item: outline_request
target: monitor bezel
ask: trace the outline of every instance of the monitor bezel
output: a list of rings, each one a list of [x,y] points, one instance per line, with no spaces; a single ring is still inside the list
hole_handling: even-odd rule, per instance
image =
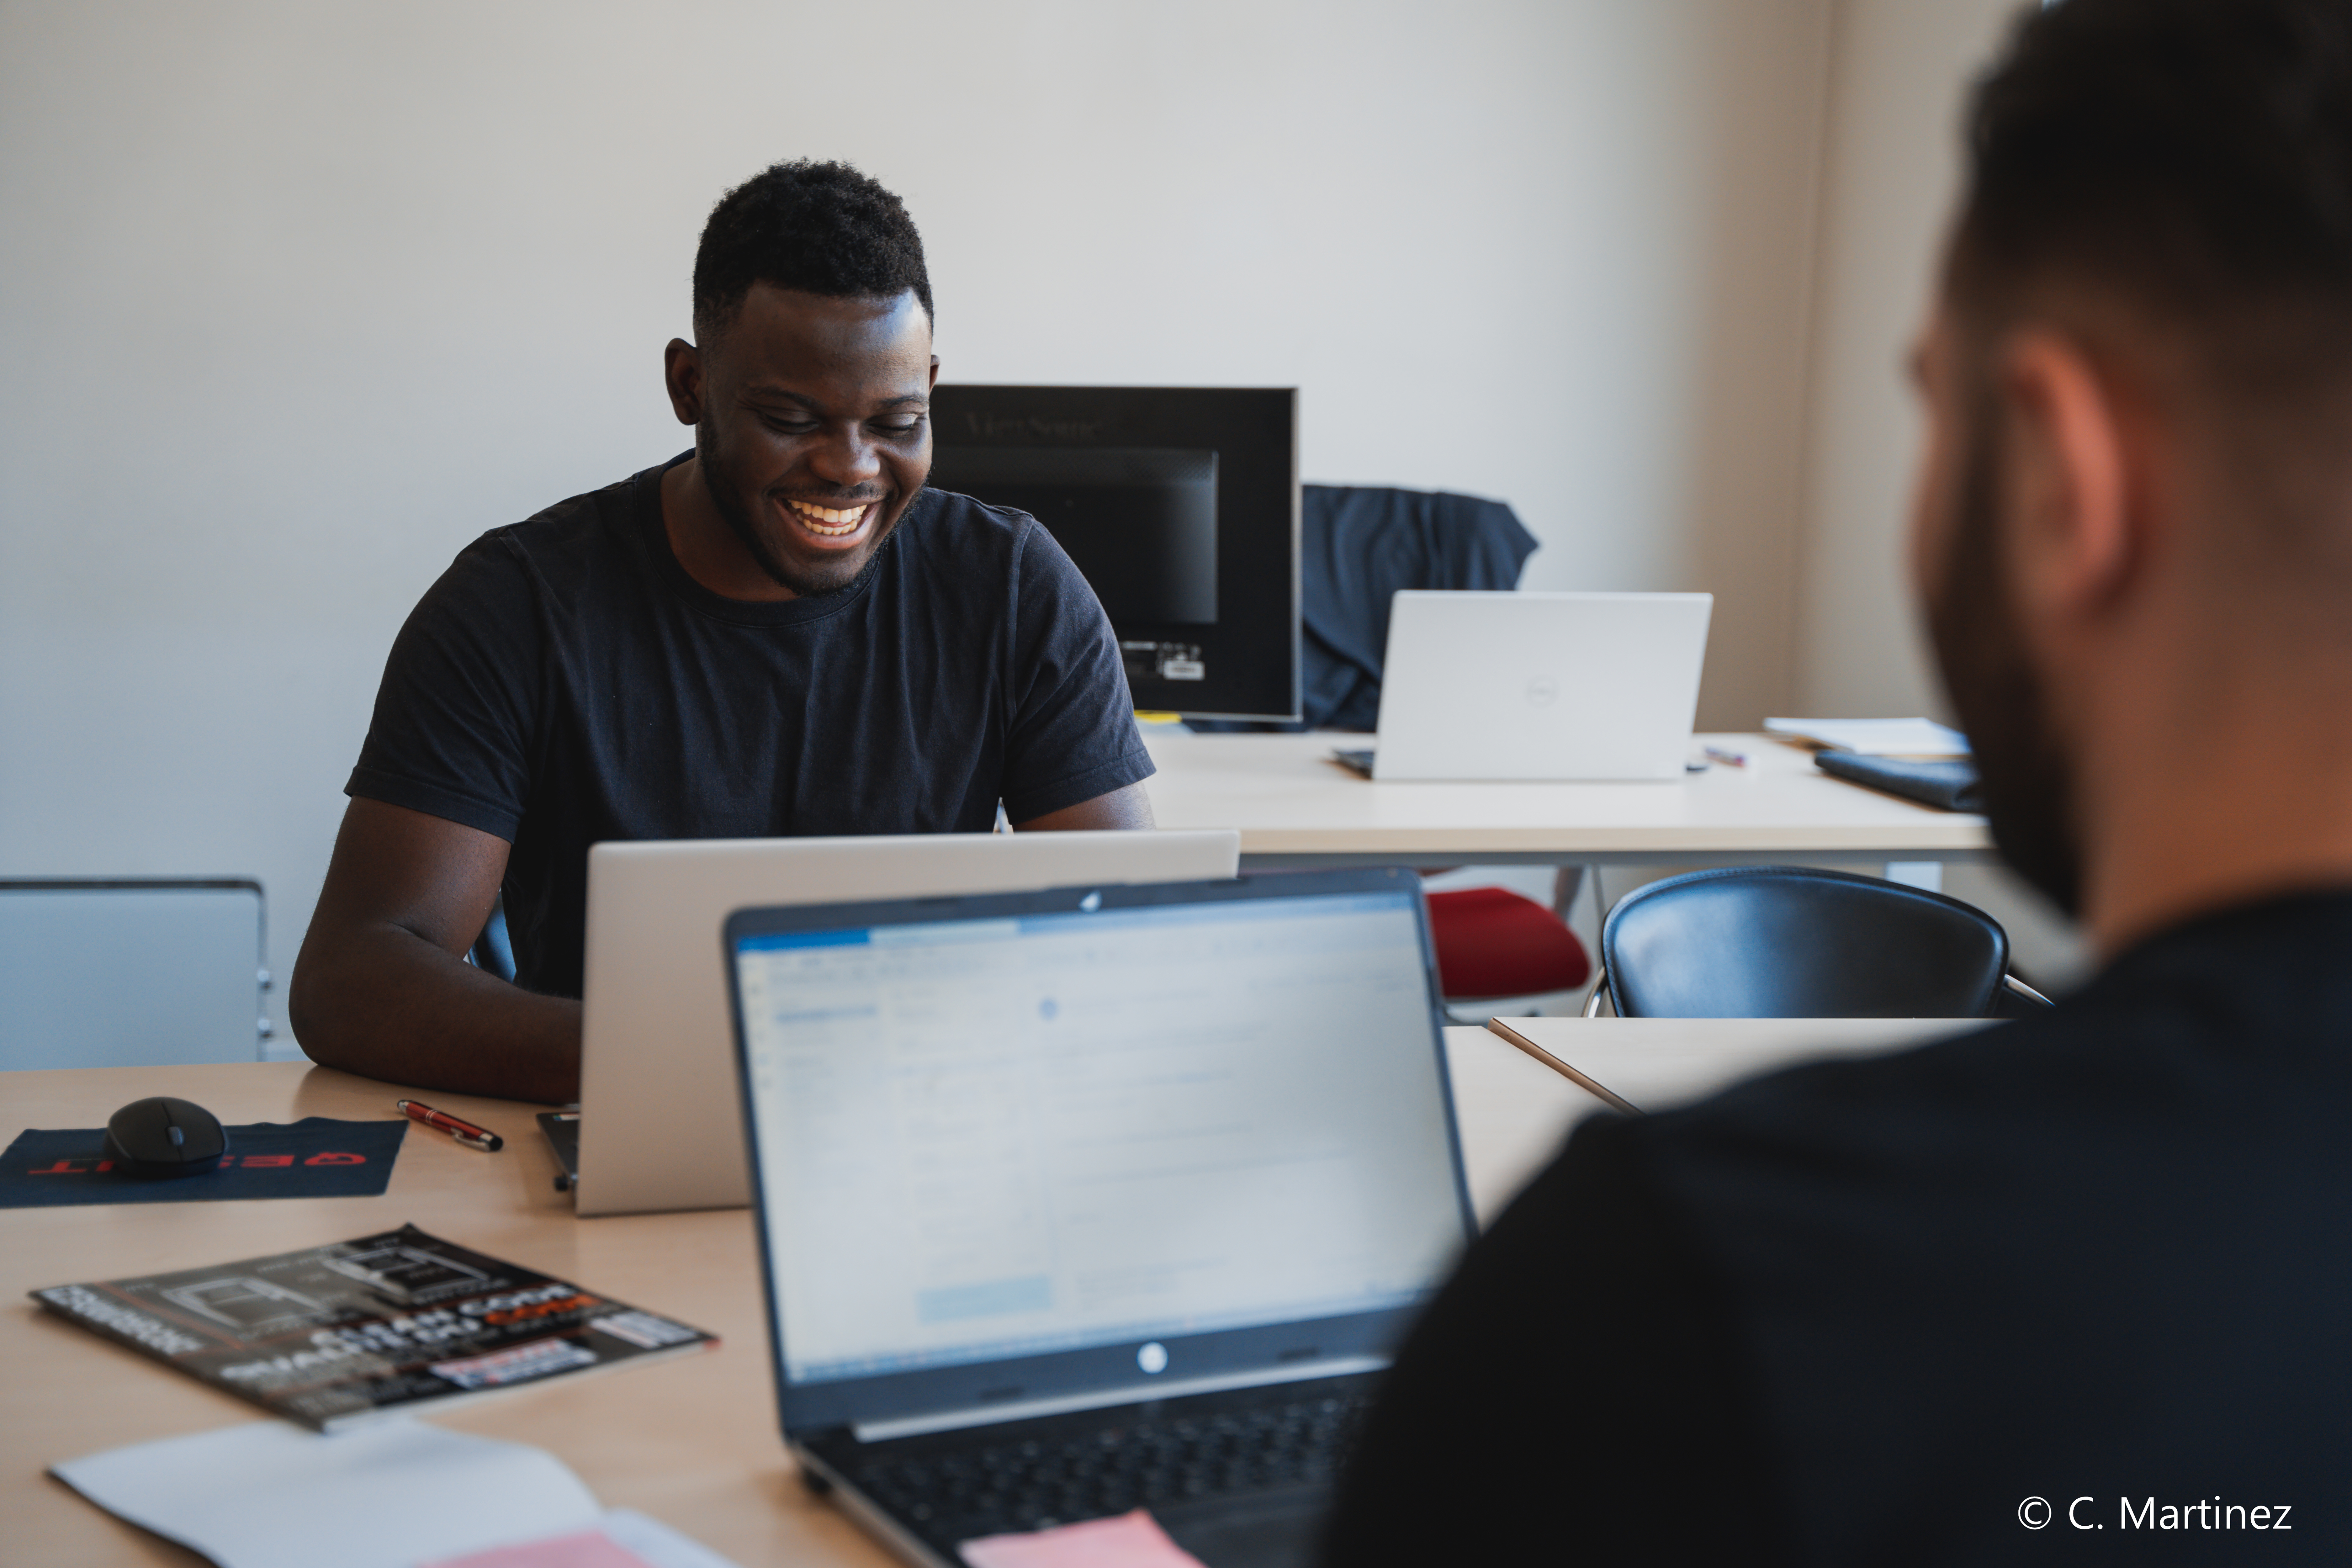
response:
[[[1324,1366],[1386,1358],[1438,1285],[1437,1279],[1413,1302],[1381,1310],[1092,1346],[1031,1356],[963,1363],[876,1375],[794,1384],[789,1375],[768,1223],[738,957],[744,939],[768,935],[1054,913],[1081,913],[1193,903],[1316,898],[1371,892],[1406,892],[1421,950],[1431,1058],[1443,1120],[1463,1247],[1477,1235],[1444,1039],[1444,1017],[1425,904],[1415,872],[1397,868],[1376,868],[1180,883],[1084,885],[1034,892],[957,896],[738,910],[724,923],[722,944],[768,1331],[781,1426],[789,1440],[835,1427],[1067,1399],[1119,1403],[1202,1380],[1313,1376]],[[1137,1357],[1146,1343],[1160,1343],[1168,1354],[1161,1373],[1143,1373]]]
[[[1217,545],[1218,625],[1113,625],[1118,639],[1198,646],[1208,672],[1201,681],[1129,678],[1135,707],[1202,719],[1297,721],[1301,712],[1300,630],[1303,605],[1297,395],[1297,388],[1094,386],[943,383],[933,389],[930,406],[934,462],[942,449],[1070,447],[1210,448],[1219,452]],[[1283,581],[1269,581],[1256,566],[1265,533],[1276,527],[1286,541]],[[1279,484],[1286,497],[1278,510],[1270,499]]]

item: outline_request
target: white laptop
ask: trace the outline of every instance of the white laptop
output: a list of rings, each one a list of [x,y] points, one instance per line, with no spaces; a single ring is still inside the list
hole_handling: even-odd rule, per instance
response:
[[[1593,781],[1679,779],[1687,760],[1713,598],[1706,594],[1402,591],[1395,594],[1385,653],[1376,743],[1370,753],[1341,752],[1339,759],[1376,780]]]
[[[939,1568],[977,1560],[966,1542],[1148,1510],[1176,1543],[1210,1568],[1310,1568],[1321,1516],[1381,1366],[1471,1236],[1419,879],[1409,870],[1374,868],[1220,881],[741,911],[728,921],[781,1426],[803,1470],[906,1562]],[[1024,1562],[1136,1561],[1066,1540]]]
[[[601,843],[590,849],[584,962],[582,1085],[576,1203],[582,1215],[745,1205],[750,1198],[730,1029],[720,931],[729,913],[742,907],[1042,889],[1080,883],[1164,882],[1234,877],[1237,868],[1238,834],[1220,831],[1054,832]]]

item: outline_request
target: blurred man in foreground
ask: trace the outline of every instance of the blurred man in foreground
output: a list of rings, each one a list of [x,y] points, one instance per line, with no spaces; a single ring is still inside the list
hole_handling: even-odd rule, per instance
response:
[[[1683,1113],[1590,1123],[1473,1250],[1403,1352],[1358,1455],[1330,1539],[1329,1563],[2347,1561],[2352,1542],[2352,6],[2340,0],[2065,0],[2028,16],[1971,109],[1969,182],[1916,366],[1932,431],[1914,521],[1915,574],[1953,702],[1976,743],[1996,839],[2010,863],[2081,919],[2104,968],[2053,1015],[1885,1059],[1811,1067],[1756,1081]]]

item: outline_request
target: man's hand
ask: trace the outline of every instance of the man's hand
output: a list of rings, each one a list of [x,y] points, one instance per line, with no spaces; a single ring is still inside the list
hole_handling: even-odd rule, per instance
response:
[[[1096,829],[1152,829],[1156,825],[1144,784],[1138,782],[1105,795],[1013,826],[1019,831],[1058,831]]]
[[[487,921],[503,875],[509,847],[499,837],[434,816],[368,799],[352,799],[347,810],[320,897],[297,961],[289,998],[289,1020],[306,1054],[320,1064],[408,1086],[561,1104],[578,1097],[582,1013],[578,1001],[531,994],[472,966],[463,957]]]

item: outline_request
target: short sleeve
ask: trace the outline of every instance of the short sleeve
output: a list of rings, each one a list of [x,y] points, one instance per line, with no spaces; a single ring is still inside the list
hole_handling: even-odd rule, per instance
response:
[[[533,591],[525,568],[496,532],[469,546],[425,595],[401,629],[389,656],[365,742],[344,793],[422,812],[513,841],[528,795],[541,652]]]
[[[1016,824],[1085,802],[1146,779],[1156,772],[1133,719],[1132,700],[1114,633],[1093,591],[1047,531],[1032,521],[1023,528],[1015,566],[1010,678],[1010,713],[1002,794],[1007,816]]]

